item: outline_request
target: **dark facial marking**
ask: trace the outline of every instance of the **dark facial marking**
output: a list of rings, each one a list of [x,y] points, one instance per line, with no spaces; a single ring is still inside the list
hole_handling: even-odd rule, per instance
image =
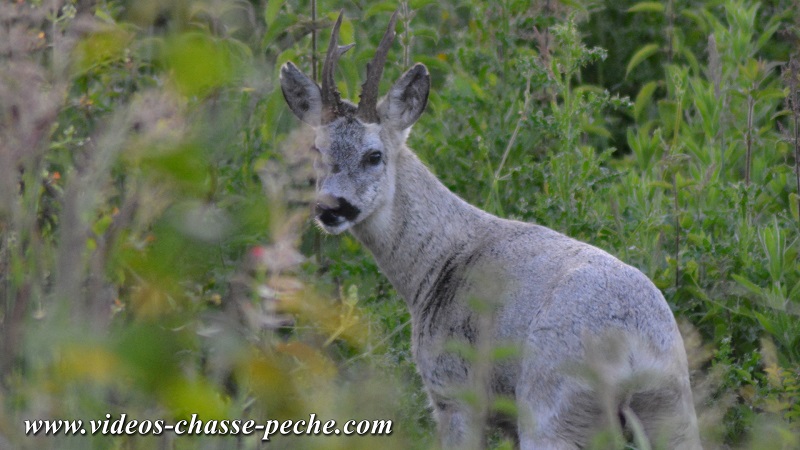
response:
[[[351,221],[355,219],[360,213],[360,209],[356,207],[349,202],[343,198],[339,198],[339,204],[338,213],[346,219]]]
[[[316,211],[319,218],[326,226],[334,226],[340,224],[345,221],[353,221],[360,214],[360,210],[345,199],[340,197],[337,200],[337,206],[333,207],[327,206],[320,203],[316,204]]]

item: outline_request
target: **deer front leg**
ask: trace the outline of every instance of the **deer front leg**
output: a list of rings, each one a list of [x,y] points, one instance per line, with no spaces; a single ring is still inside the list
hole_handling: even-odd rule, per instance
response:
[[[434,402],[434,415],[438,428],[439,442],[442,448],[446,450],[454,449],[475,448],[476,446],[469,441],[474,440],[471,431],[471,421],[469,408],[455,403]]]

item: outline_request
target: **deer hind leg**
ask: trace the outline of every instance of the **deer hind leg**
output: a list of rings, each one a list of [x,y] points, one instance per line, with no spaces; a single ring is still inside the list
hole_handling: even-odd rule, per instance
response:
[[[561,371],[555,370],[534,375],[526,375],[526,379],[535,381],[518,387],[517,394],[519,415],[518,422],[521,449],[553,450],[595,448],[624,448],[626,434],[630,438],[633,427],[626,417],[640,422],[646,438],[654,449],[702,450],[688,380],[658,388],[634,393],[625,400],[608,396],[589,387]]]
[[[598,433],[609,428],[608,417],[604,414],[603,406],[595,393],[556,370],[551,370],[546,373],[528,374],[524,377],[529,383],[521,383],[517,390],[518,420],[520,446],[521,450],[569,450],[586,448],[595,444]],[[615,439],[621,434],[617,432],[611,439]]]
[[[668,386],[664,388],[635,393],[622,408],[628,408],[628,414],[632,413],[640,422],[649,441],[654,449],[702,450],[691,392],[688,380],[682,380],[672,386]]]
[[[467,406],[451,402],[434,402],[434,417],[437,423],[438,436],[441,447],[445,450],[467,448],[473,448],[476,446],[469,442],[474,439],[474,435],[470,432],[472,423],[470,411]]]

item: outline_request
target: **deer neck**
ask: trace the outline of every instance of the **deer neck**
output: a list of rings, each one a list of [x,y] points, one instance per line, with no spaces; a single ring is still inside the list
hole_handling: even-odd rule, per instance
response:
[[[412,312],[419,307],[419,299],[424,298],[434,281],[430,274],[436,273],[453,258],[470,250],[475,244],[477,235],[488,228],[489,223],[494,217],[462,200],[441,183],[410,150],[404,148],[398,157],[394,193],[389,200],[371,215],[351,229],[354,236],[371,251],[381,269],[399,293],[403,296]]]

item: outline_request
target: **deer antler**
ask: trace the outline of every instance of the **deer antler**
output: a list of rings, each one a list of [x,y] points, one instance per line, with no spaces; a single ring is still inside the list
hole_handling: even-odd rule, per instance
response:
[[[369,123],[375,123],[379,122],[379,117],[377,111],[378,90],[383,71],[386,61],[388,52],[395,38],[395,27],[399,11],[395,11],[390,20],[387,29],[371,62],[367,64],[367,71],[366,78],[362,86],[357,112],[357,116],[363,121]]]
[[[338,46],[338,37],[339,31],[343,17],[343,10],[341,10],[332,32],[322,73],[322,86],[321,90],[323,113],[322,123],[328,123],[341,115],[342,111],[342,101],[334,79],[335,72],[339,57],[356,44],[351,44],[343,46]]]

